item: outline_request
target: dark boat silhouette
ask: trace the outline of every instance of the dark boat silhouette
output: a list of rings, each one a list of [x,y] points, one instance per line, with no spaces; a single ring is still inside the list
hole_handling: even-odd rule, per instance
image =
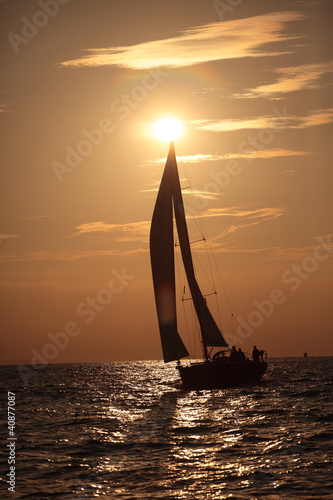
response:
[[[171,140],[169,152],[160,185],[152,218],[150,236],[150,249],[151,263],[156,305],[164,362],[178,361],[177,367],[184,389],[208,389],[219,388],[232,385],[246,384],[260,380],[267,368],[267,362],[262,360],[245,359],[235,356],[231,358],[228,346],[209,309],[197,281],[194,269],[178,170],[176,155],[173,141]],[[182,259],[196,315],[199,323],[203,350],[203,360],[199,362],[193,362],[188,365],[181,365],[180,359],[190,356],[177,330],[176,296],[175,289],[174,234],[174,219],[176,226]],[[211,351],[215,348],[221,349],[211,357]]]

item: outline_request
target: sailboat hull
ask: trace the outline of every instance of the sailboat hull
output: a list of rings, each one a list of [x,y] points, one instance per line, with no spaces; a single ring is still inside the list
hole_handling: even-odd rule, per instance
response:
[[[188,366],[178,366],[178,368],[184,389],[211,389],[228,387],[253,383],[259,381],[267,370],[267,363],[264,361],[258,361],[245,360],[236,361],[228,359],[198,363],[194,363]]]

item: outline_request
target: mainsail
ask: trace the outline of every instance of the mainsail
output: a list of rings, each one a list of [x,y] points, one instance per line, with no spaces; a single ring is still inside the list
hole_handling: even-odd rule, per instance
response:
[[[228,346],[225,341],[210,312],[196,280],[193,264],[182,196],[173,141],[171,143],[167,160],[155,206],[151,227],[150,244],[151,261],[157,312],[159,323],[164,358],[165,362],[186,357],[188,353],[177,331],[175,291],[174,248],[173,225],[173,208],[175,214],[176,224],[180,245],[182,258],[195,309],[199,322],[204,347],[209,346]]]
[[[151,225],[150,238],[150,253],[155,297],[164,361],[167,362],[180,359],[184,357],[188,356],[188,352],[177,331],[176,301],[175,286],[174,244],[173,225],[172,177],[173,159],[172,154],[169,153],[160,186],[156,202]]]

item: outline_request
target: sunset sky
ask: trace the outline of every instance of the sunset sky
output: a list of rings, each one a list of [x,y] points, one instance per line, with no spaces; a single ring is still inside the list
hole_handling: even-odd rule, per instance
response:
[[[154,137],[152,124],[165,115],[177,116],[186,130],[176,143],[181,182],[188,207],[189,227],[195,237],[191,192],[199,208],[227,295],[220,294],[221,326],[228,339],[249,352],[253,343],[274,356],[333,355],[333,232],[332,228],[333,48],[332,32],[333,2],[329,0],[248,0],[244,1],[168,0],[5,0],[0,2],[1,36],[1,211],[0,244],[1,286],[1,363],[108,361],[162,358],[149,259],[149,226],[169,144]],[[232,324],[229,305],[250,338],[248,343]],[[203,248],[199,243],[193,250],[199,260]],[[179,319],[180,335],[185,322]],[[185,332],[184,342],[190,348]]]

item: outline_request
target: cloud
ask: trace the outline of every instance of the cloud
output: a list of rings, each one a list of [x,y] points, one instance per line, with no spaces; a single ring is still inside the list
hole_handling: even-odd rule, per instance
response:
[[[275,217],[283,214],[286,209],[273,207],[260,208],[251,210],[247,209],[243,209],[239,207],[225,207],[223,208],[218,208],[210,209],[203,215],[206,217],[219,217],[223,216],[242,218],[246,217],[249,218],[260,218],[264,217],[265,218],[274,216]]]
[[[71,236],[77,236],[89,234],[94,233],[108,233],[112,234],[113,238],[118,241],[146,241],[149,232],[150,222],[144,221],[134,223],[120,224],[108,224],[104,222],[98,221],[99,222],[85,223],[80,225],[76,227],[77,231]]]
[[[299,117],[295,118],[291,121],[290,128],[300,129],[304,129],[309,127],[322,125],[329,124],[333,122],[333,107],[332,109],[320,110],[316,111],[309,115],[304,117]]]
[[[21,220],[28,221],[41,220],[49,218],[49,216],[47,215],[34,215],[36,216],[22,217]]]
[[[220,154],[204,154],[177,156],[177,161],[180,163],[193,164],[207,162],[213,162],[222,160],[239,159],[266,159],[280,157],[309,155],[313,152],[307,152],[287,149],[279,148],[274,149],[256,150],[243,153],[238,152],[234,153]],[[161,164],[165,164],[167,158],[163,157],[147,161],[140,166],[146,167]],[[159,182],[156,187],[149,190],[150,191],[156,191],[159,186]]]
[[[271,116],[267,115],[259,117],[254,117],[239,119],[209,120],[210,119],[192,120],[190,123],[198,129],[214,132],[224,132],[254,129],[264,129],[281,130],[285,128],[303,129],[309,127],[327,124],[333,122],[333,109],[327,109],[323,110],[315,110],[306,116],[295,117],[291,115]]]
[[[189,163],[200,163],[204,161],[216,161],[216,159],[222,159],[217,157],[219,155],[214,155],[208,154],[206,155],[202,154],[199,154],[195,155],[189,155],[183,156],[177,155],[177,158],[178,162]],[[165,164],[166,160],[166,156],[161,158],[157,158],[152,160],[148,160],[141,165],[141,167],[146,167],[151,165],[164,164]]]
[[[243,227],[254,225],[273,219],[282,215],[286,211],[282,208],[243,209],[238,207],[222,208],[208,209],[202,214],[202,218],[223,217],[230,217],[237,220],[237,223],[231,225],[221,234],[216,238],[219,239]],[[140,221],[140,222],[121,224],[108,224],[104,222],[96,222],[83,224],[76,227],[77,231],[72,236],[88,235],[92,233],[106,233],[111,234],[113,239],[122,242],[142,242],[147,243],[150,227],[150,221]],[[76,260],[84,258],[108,255],[131,255],[148,251],[147,245],[143,248],[139,248],[124,250],[91,251],[73,250],[66,252],[57,252],[53,254],[49,252],[37,252],[30,254],[30,258],[36,258],[36,256],[42,260]],[[212,193],[207,193],[207,197],[212,196]],[[190,213],[188,219],[193,217]],[[199,195],[202,196],[202,191]]]
[[[0,262],[4,263],[15,262],[48,261],[76,261],[84,259],[108,257],[112,256],[116,257],[131,256],[149,251],[147,246],[150,224],[150,222],[144,221],[139,222],[124,224],[108,224],[104,222],[95,222],[82,224],[76,227],[76,232],[69,237],[75,237],[85,235],[90,235],[94,233],[107,234],[115,241],[122,243],[136,243],[135,248],[130,248],[123,245],[117,249],[107,250],[84,250],[79,248],[75,248],[67,250],[53,251],[43,250],[18,254],[14,254],[0,255]],[[1,236],[16,237],[13,235],[3,235]],[[140,246],[140,243],[145,244]]]
[[[289,53],[291,52],[270,52],[268,48],[262,48],[266,44],[271,44],[275,42],[289,41],[298,37],[284,34],[284,25],[289,22],[301,20],[305,18],[301,13],[292,12],[273,13],[236,20],[222,21],[192,28],[171,38],[146,42],[130,46],[123,46],[95,49],[89,49],[87,55],[80,58],[63,62],[61,66],[79,67],[86,66],[94,67],[103,66],[119,66],[134,69],[144,69],[160,67],[183,67],[210,61],[247,57],[256,57]]]
[[[250,209],[238,207],[228,207],[224,208],[207,209],[201,216],[202,219],[220,218],[224,218],[227,220],[222,225],[226,228],[219,233],[209,238],[209,246],[216,252],[225,252],[234,251],[236,247],[230,246],[230,242],[226,243],[224,240],[227,236],[239,230],[252,226],[271,221],[280,217],[286,213],[286,209],[283,207],[269,207]],[[205,251],[206,247],[205,243],[200,243],[195,247],[200,251]],[[266,251],[276,247],[271,247],[268,249],[253,249],[253,252]],[[247,248],[243,248],[236,250],[239,251],[252,252]],[[228,219],[230,219],[230,223],[228,225]]]
[[[24,281],[20,282],[16,280],[11,282],[10,281],[4,282],[5,281],[0,282],[0,289],[12,289],[16,291],[19,289],[46,289],[62,291],[66,292],[71,291],[74,289],[78,289],[82,290],[82,284],[70,283],[65,284],[54,281]]]
[[[209,120],[207,119],[195,120],[189,122],[197,128],[197,129],[215,132],[222,132],[242,130],[251,129],[260,129],[269,128],[274,126],[275,117],[269,116],[264,116],[260,117],[239,119]]]
[[[286,212],[286,208],[276,207],[268,207],[251,210],[243,209],[235,207],[210,209],[202,216],[207,217],[223,217],[236,218],[237,222],[231,224],[215,238],[214,237],[215,242],[236,231],[243,228],[255,225],[275,219],[281,216]]]
[[[78,249],[73,249],[66,251],[42,251],[30,252],[21,254],[5,255],[0,255],[0,262],[4,263],[15,262],[30,262],[35,261],[39,262],[44,261],[76,261],[91,258],[98,258],[114,256],[115,257],[121,257],[135,255],[148,252],[147,248],[137,248],[133,249],[101,250],[92,250],[90,251]]]
[[[14,235],[13,233],[13,235],[4,233],[0,233],[0,244],[1,242],[1,241],[9,239],[17,238],[19,237],[18,235]]]
[[[215,193],[205,190],[200,190],[191,188],[189,194],[192,196],[196,197],[200,197],[201,199],[216,200],[218,197],[225,196],[225,193]],[[158,182],[158,186],[153,188],[149,188],[141,190],[140,192],[147,193],[155,193],[157,192],[159,188],[160,182]],[[183,191],[183,197],[186,193],[186,191]]]
[[[275,246],[251,248],[247,247],[242,247],[238,245],[227,242],[222,242],[214,241],[211,245],[215,253],[230,253],[234,254],[238,253],[241,254],[243,253],[247,255],[252,254],[265,253],[267,258],[271,259],[276,264],[279,262],[284,264],[291,262],[293,263],[300,262],[304,259],[312,255],[316,248],[318,248],[318,242],[311,245],[304,245],[288,247],[284,246]],[[330,238],[330,234],[321,237],[324,239]]]
[[[319,80],[325,75],[333,72],[333,61],[332,61],[315,64],[310,64],[293,67],[281,68],[275,70],[275,72],[282,76],[274,83],[262,85],[247,92],[242,94],[234,94],[234,97],[246,98],[263,97],[270,97],[278,94],[282,94],[307,89],[321,88],[327,86],[322,83],[320,85]]]

